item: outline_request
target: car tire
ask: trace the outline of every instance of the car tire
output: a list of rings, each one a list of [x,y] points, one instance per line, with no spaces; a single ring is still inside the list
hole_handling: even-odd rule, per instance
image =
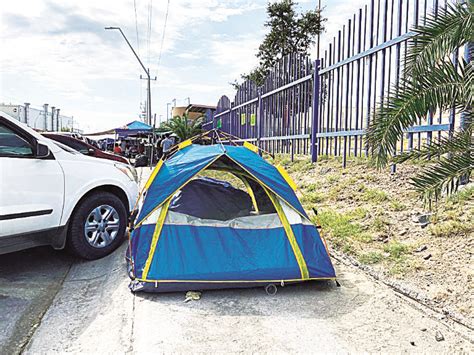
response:
[[[66,244],[67,249],[74,254],[82,258],[92,260],[101,258],[109,254],[120,246],[124,240],[127,223],[127,211],[122,201],[116,195],[106,192],[98,192],[88,197],[80,203],[73,214],[70,223],[69,231]]]

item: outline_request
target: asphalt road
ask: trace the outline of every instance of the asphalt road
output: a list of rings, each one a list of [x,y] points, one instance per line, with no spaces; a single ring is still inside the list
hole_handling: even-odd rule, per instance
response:
[[[199,352],[326,352],[336,353],[357,352],[474,352],[474,346],[424,311],[419,310],[385,286],[374,281],[357,269],[337,263],[336,267],[342,287],[336,287],[333,282],[316,282],[280,287],[276,296],[268,296],[262,288],[208,291],[203,292],[201,300],[183,303],[185,293],[155,294],[133,294],[129,291],[124,258],[125,244],[116,253],[100,260],[89,262],[78,261],[62,253],[43,248],[2,256],[0,262],[1,279],[0,294],[0,353],[19,353],[23,348],[26,353],[100,353]],[[435,339],[436,332],[441,332],[445,338],[442,342]]]

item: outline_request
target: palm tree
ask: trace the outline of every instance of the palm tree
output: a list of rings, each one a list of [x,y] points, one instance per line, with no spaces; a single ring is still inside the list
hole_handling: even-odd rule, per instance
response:
[[[446,9],[440,8],[437,15],[427,15],[425,25],[415,28],[416,36],[410,41],[403,78],[397,86],[390,90],[387,100],[379,106],[368,129],[367,142],[377,166],[381,168],[390,163],[397,163],[417,159],[428,160],[437,156],[417,176],[412,179],[412,183],[421,195],[428,200],[439,197],[443,192],[447,194],[455,193],[461,181],[469,178],[474,167],[473,114],[472,110],[474,93],[474,65],[461,58],[456,67],[450,59],[450,55],[458,48],[467,45],[472,52],[474,39],[474,0],[468,0],[467,4],[448,5]],[[428,113],[444,112],[454,108],[463,115],[464,123],[460,131],[453,133],[437,142],[426,143],[421,149],[416,149],[401,155],[392,157],[396,149],[396,145],[407,129],[426,117]]]
[[[178,136],[181,141],[188,139],[200,133],[203,120],[203,116],[193,120],[189,119],[187,113],[185,113],[181,116],[176,116],[171,119],[167,122],[165,122],[161,125],[161,129],[170,131]]]

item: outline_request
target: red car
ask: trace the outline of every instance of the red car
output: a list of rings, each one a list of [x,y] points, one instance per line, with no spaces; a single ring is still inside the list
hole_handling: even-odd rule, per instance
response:
[[[75,138],[71,136],[57,133],[40,133],[45,137],[63,144],[83,154],[99,158],[117,161],[122,163],[129,164],[129,161],[125,158],[121,156],[105,152],[81,140]]]

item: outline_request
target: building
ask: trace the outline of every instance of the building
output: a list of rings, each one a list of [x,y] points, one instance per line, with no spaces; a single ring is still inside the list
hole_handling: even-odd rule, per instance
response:
[[[190,104],[186,106],[176,107],[172,107],[171,117],[180,116],[186,113],[189,119],[194,120],[198,118],[203,116],[205,117],[204,121],[207,122],[212,119],[214,113],[216,109],[216,106],[212,106],[196,104]]]
[[[0,110],[6,113],[31,127],[31,128],[42,131],[72,131],[78,133],[83,133],[78,128],[76,123],[74,122],[74,118],[60,114],[60,109],[53,106],[50,107],[48,104],[43,105],[43,109],[32,108],[28,102],[23,105],[5,104],[1,103],[0,106]]]

